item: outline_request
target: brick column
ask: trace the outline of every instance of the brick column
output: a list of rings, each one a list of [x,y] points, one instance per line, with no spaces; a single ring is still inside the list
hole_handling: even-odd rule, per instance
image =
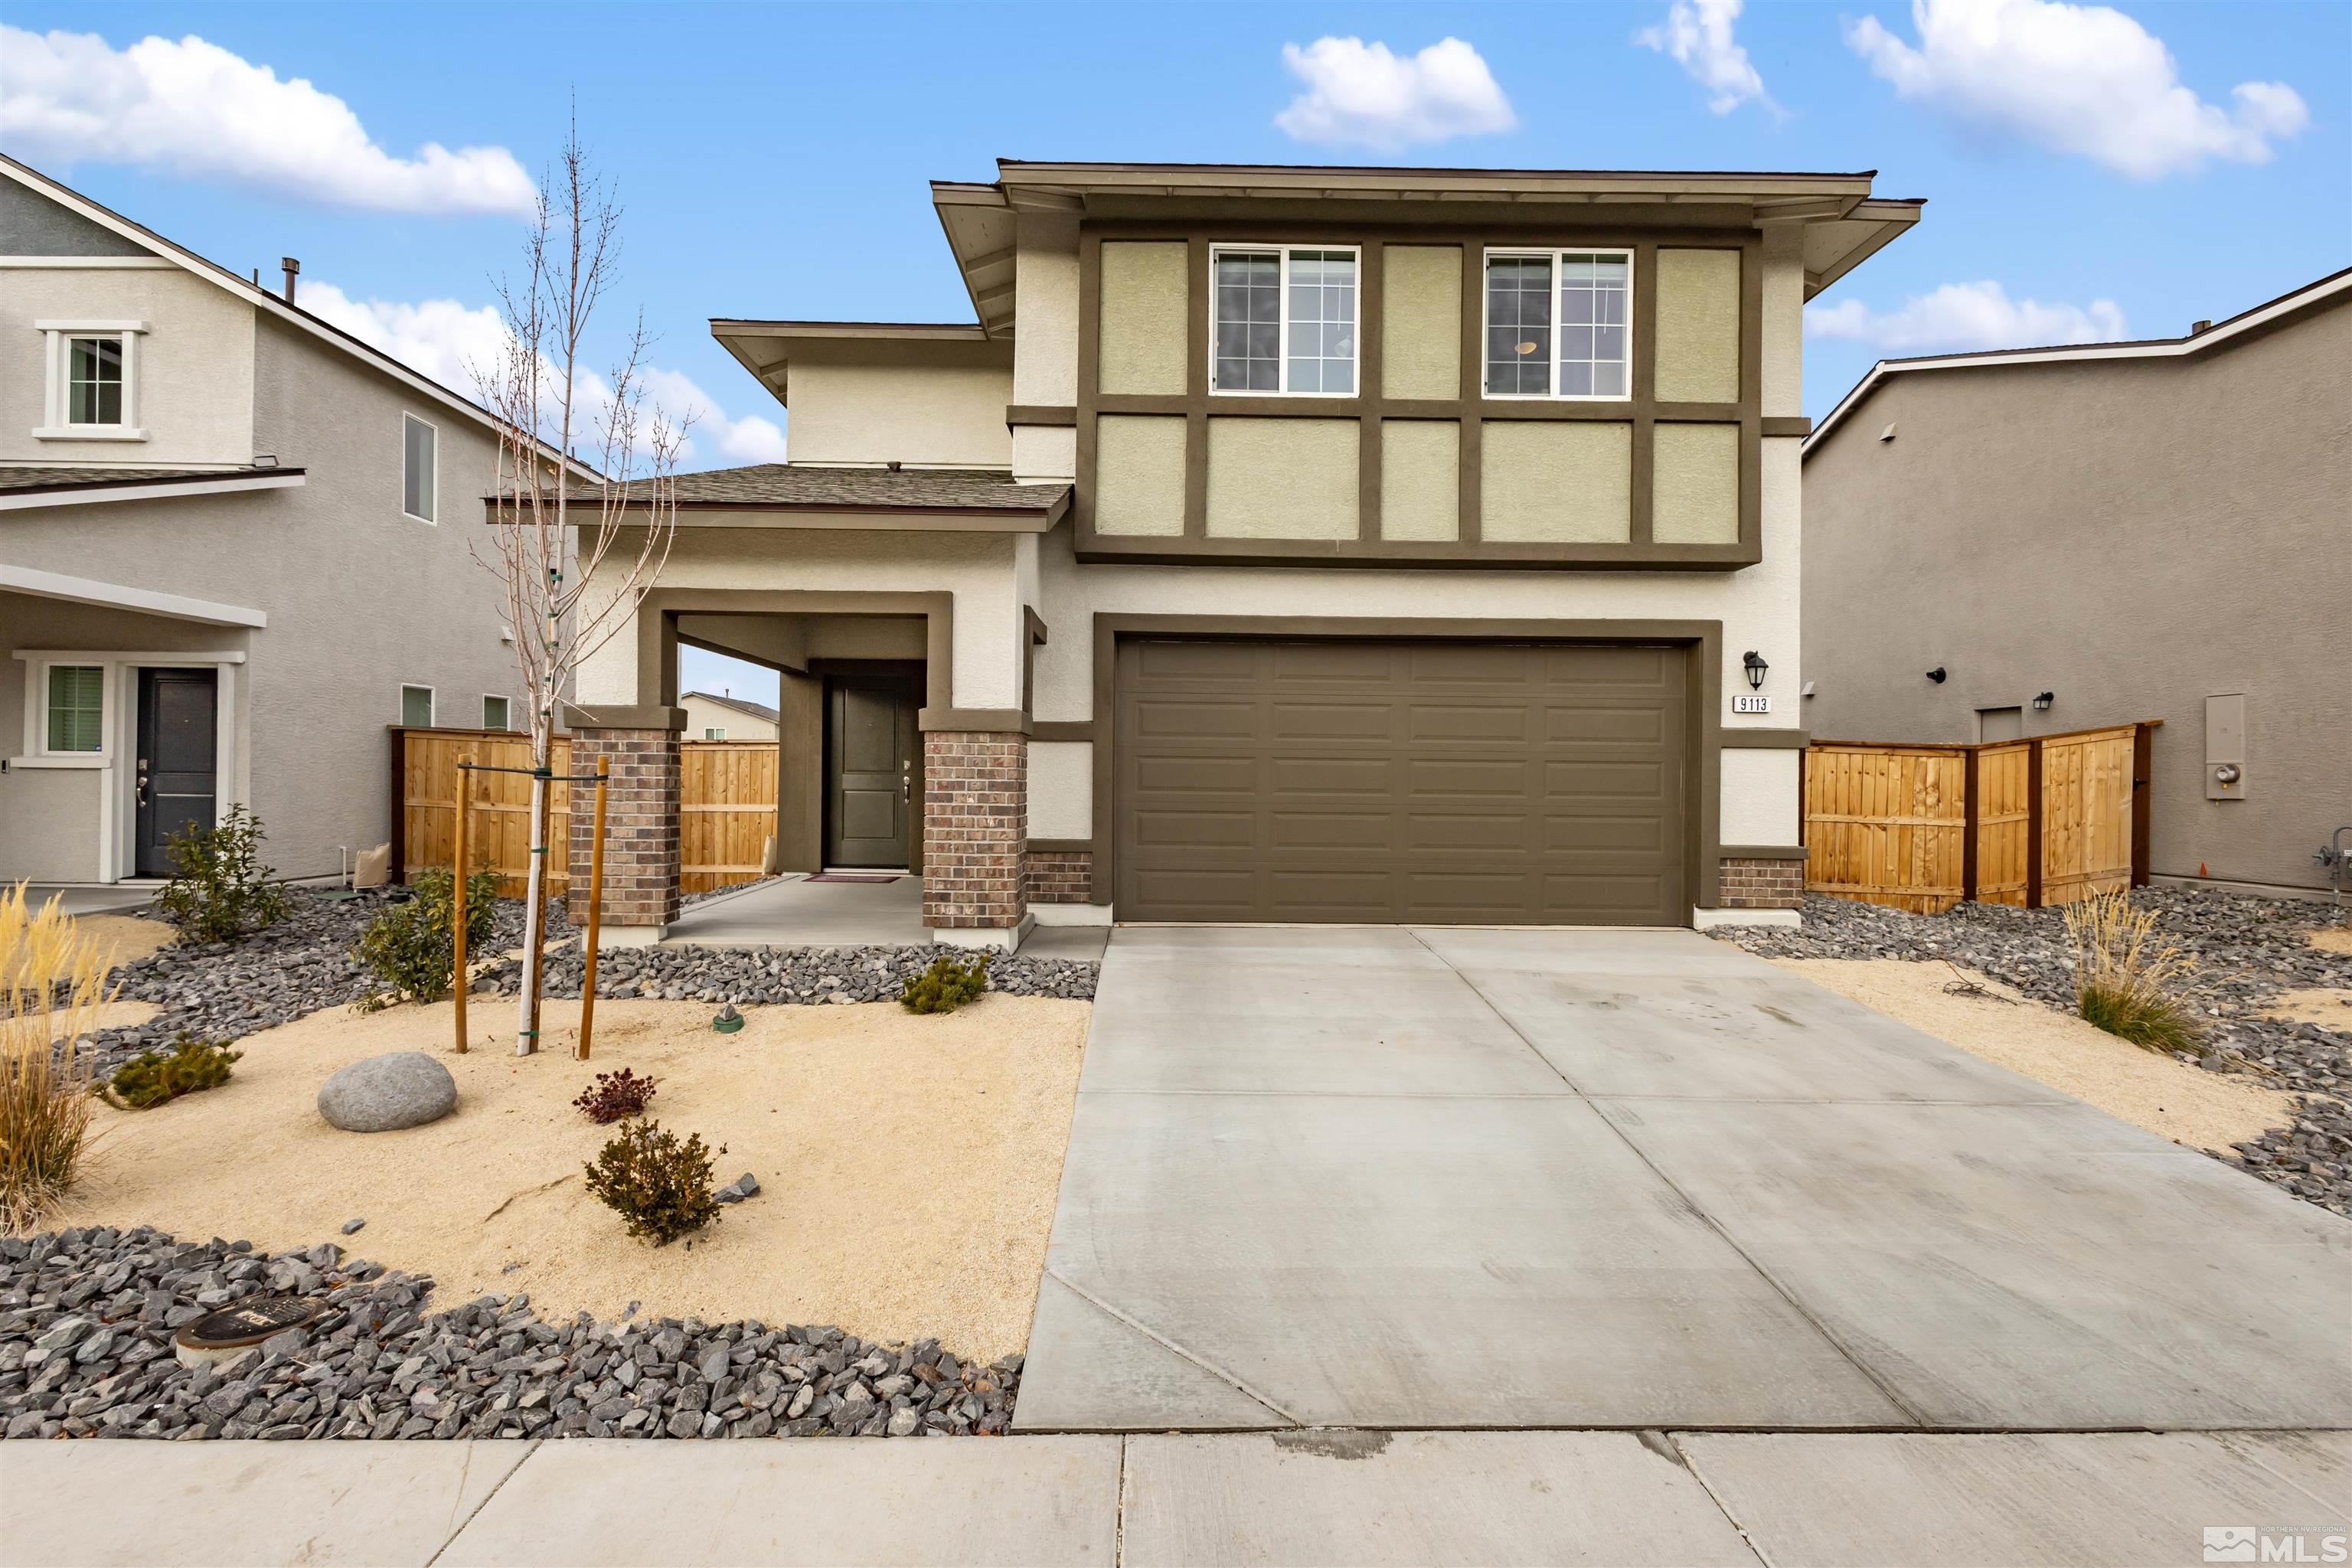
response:
[[[1726,909],[1794,909],[1802,906],[1806,863],[1803,858],[1769,858],[1725,856],[1721,860],[1718,907]]]
[[[924,735],[923,917],[925,925],[938,931],[1011,931],[1020,927],[1028,914],[1023,867],[1026,844],[1026,736],[1017,731],[930,731]]]
[[[680,739],[684,714],[666,708],[574,712],[571,770],[575,774],[593,774],[600,757],[609,762],[602,931],[606,944],[625,945],[656,940],[678,912],[680,854]],[[593,827],[593,785],[573,785],[571,821],[569,910],[572,923],[584,929],[588,911],[591,842]]]

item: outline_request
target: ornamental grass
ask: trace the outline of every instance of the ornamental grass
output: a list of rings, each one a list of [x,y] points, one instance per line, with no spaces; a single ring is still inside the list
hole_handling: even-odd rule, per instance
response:
[[[68,1190],[91,1143],[95,1055],[82,1041],[96,1026],[97,1010],[113,995],[107,984],[112,953],[66,914],[56,898],[34,911],[21,883],[0,892],[0,1231],[26,1232]]]
[[[2156,933],[2156,911],[2133,908],[2126,892],[2102,894],[2065,907],[2064,921],[2074,949],[2077,1012],[2084,1019],[2143,1048],[2166,1053],[2194,1048],[2200,1036],[2192,1012],[2171,994],[2170,984],[2189,967],[2178,947]]]

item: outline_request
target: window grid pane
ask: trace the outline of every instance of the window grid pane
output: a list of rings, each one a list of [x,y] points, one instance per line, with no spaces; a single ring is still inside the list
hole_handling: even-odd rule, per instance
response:
[[[55,752],[97,752],[102,751],[102,670],[97,667],[51,666],[48,672],[47,750]]]
[[[122,423],[122,395],[123,349],[121,338],[76,337],[68,340],[68,425],[119,425]]]
[[[1631,259],[1619,253],[1568,253],[1560,257],[1559,395],[1622,397],[1628,395],[1629,374],[1627,331]]]
[[[1281,264],[1278,253],[1219,253],[1214,267],[1215,350],[1213,384],[1221,391],[1279,391],[1281,362]]]
[[[1486,352],[1486,391],[1490,395],[1549,394],[1552,354],[1551,280],[1552,262],[1549,257],[1495,257],[1487,262],[1487,339]]]
[[[1290,252],[1288,340],[1289,391],[1327,395],[1353,395],[1355,382],[1356,258],[1351,253],[1300,250]]]

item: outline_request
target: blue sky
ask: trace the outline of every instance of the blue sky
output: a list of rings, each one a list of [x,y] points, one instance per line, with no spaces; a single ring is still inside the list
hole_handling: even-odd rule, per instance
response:
[[[515,165],[535,174],[557,146],[575,91],[583,132],[626,204],[626,273],[615,303],[644,307],[665,392],[703,405],[693,468],[773,457],[783,414],[708,337],[710,315],[969,320],[923,182],[990,177],[994,157],[1687,169],[1880,170],[1879,193],[1930,199],[1923,225],[1822,297],[1807,346],[1806,408],[1819,417],[1877,356],[2075,337],[2177,335],[2194,317],[2223,317],[2352,263],[2352,5],[2240,3],[2072,6],[2038,0],[1862,0],[1843,5],[1660,0],[1631,5],[69,5],[16,0],[10,27],[72,37],[0,47],[0,146],[204,254],[240,270],[299,255],[318,307],[454,379],[460,346],[489,329],[490,278],[516,257]]]

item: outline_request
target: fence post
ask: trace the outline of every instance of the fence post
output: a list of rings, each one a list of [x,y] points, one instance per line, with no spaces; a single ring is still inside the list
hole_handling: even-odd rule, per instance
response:
[[[1978,749],[1972,745],[1964,752],[1961,891],[1961,901],[1976,901],[1978,898],[1979,847],[1981,811]]]
[[[2133,812],[2130,885],[2136,888],[2149,885],[2153,799],[2152,782],[2152,726],[2144,721],[2134,724],[2131,806]]]
[[[590,1060],[598,960],[609,758],[599,756],[597,765],[592,842],[587,926],[583,959],[583,1003],[576,1059]]]
[[[470,757],[460,757],[456,765],[455,826],[453,835],[453,986],[456,1054],[467,1053],[467,1007],[469,981],[467,972],[467,836]]]
[[[2043,740],[2038,736],[2031,741],[2028,754],[2028,831],[2025,905],[2030,910],[2042,907],[2045,817],[2043,797]]]
[[[405,883],[405,792],[406,730],[401,726],[389,726],[390,750],[390,805],[388,880],[396,883]]]

